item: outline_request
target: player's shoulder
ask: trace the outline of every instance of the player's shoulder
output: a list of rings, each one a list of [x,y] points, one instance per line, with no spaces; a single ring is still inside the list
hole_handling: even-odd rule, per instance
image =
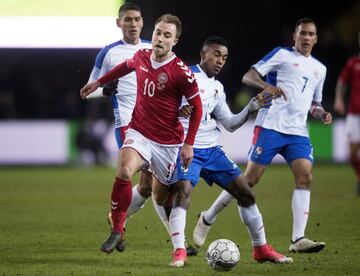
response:
[[[116,41],[105,46],[105,47],[100,50],[100,53],[106,53],[119,47],[122,47],[126,44],[121,40],[117,40],[119,41]]]
[[[140,39],[141,47],[142,48],[151,48],[152,46],[151,41],[143,39]]]
[[[321,70],[325,72],[326,72],[327,69],[325,65],[315,57],[312,55],[311,56],[311,57],[315,66],[316,66]]]
[[[182,72],[182,73],[187,75],[189,74],[193,75],[193,73],[190,67],[183,61],[178,57],[176,56],[173,61],[174,67],[178,72]]]
[[[147,48],[140,48],[135,54],[135,56],[140,57],[146,57],[150,58],[150,57],[152,50],[153,49]]]
[[[262,62],[265,62],[275,57],[278,57],[289,56],[287,55],[294,51],[293,50],[291,47],[276,46],[278,47],[275,47],[271,50],[262,58]]]
[[[100,66],[103,62],[106,56],[119,46],[124,44],[122,40],[118,40],[120,41],[117,41],[107,45],[101,49],[98,53],[96,57],[96,62],[97,66]]]

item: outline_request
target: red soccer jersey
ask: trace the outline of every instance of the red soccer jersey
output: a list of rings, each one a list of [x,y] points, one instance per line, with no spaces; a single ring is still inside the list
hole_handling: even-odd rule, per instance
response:
[[[349,59],[339,75],[339,79],[346,84],[351,86],[351,90],[350,95],[348,107],[348,112],[354,114],[360,114],[360,56],[356,56]]]
[[[162,63],[158,63],[151,60],[150,56],[153,50],[145,49],[137,51],[133,58],[127,60],[127,67],[136,69],[137,83],[137,94],[136,103],[129,126],[142,134],[149,139],[160,144],[166,144],[170,145],[181,144],[183,141],[183,128],[178,119],[179,108],[183,95],[188,99],[195,97],[198,93],[198,87],[195,79],[190,69],[175,55]]]

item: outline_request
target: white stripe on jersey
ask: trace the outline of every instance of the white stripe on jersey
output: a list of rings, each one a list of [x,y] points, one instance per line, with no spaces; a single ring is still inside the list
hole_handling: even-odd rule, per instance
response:
[[[142,48],[151,48],[151,43],[146,41],[142,40],[136,45],[128,44],[122,40],[121,40],[104,47],[98,54],[93,69],[90,76],[89,82],[97,79],[102,76],[120,63],[132,57],[135,53],[137,51]],[[112,101],[115,120],[115,126],[116,128],[128,125],[131,119],[132,113],[136,102],[137,86],[136,76],[135,71],[119,79],[118,88],[117,86],[118,93],[113,97]]]
[[[308,136],[308,132],[306,124],[308,112],[310,109],[312,101],[321,103],[322,99],[322,91],[326,73],[326,67],[312,56],[306,57],[292,48],[283,48],[277,47],[252,67],[263,76],[267,75],[267,82],[282,89],[286,95],[287,99],[286,102],[283,97],[273,100],[270,109],[262,108],[258,113],[255,124],[262,127],[275,130],[281,133],[304,136]]]

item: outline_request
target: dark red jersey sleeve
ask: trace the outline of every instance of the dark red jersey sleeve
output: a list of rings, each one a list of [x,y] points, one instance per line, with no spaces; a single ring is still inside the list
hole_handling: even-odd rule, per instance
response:
[[[196,95],[196,96],[188,100],[188,102],[193,108],[189,121],[189,126],[188,130],[187,135],[184,142],[190,145],[193,145],[195,140],[196,134],[199,127],[202,116],[202,105],[201,98],[199,94]]]

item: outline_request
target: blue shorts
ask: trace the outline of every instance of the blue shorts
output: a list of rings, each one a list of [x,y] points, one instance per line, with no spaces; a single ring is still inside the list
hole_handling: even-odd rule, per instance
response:
[[[275,155],[278,154],[282,155],[289,165],[296,159],[307,159],[313,163],[313,148],[308,137],[296,135],[292,135],[281,133],[277,131],[269,129],[259,127],[255,127],[254,131],[253,144],[249,152],[249,159],[255,163],[261,165],[266,165],[270,164]]]
[[[198,149],[194,148],[194,157],[186,173],[181,168],[180,159],[178,156],[177,167],[178,180],[189,180],[195,188],[199,180],[201,176],[210,186],[214,183],[224,188],[228,186],[236,178],[241,174],[241,172],[237,165],[231,160],[228,158],[220,146],[210,147],[212,148]]]

